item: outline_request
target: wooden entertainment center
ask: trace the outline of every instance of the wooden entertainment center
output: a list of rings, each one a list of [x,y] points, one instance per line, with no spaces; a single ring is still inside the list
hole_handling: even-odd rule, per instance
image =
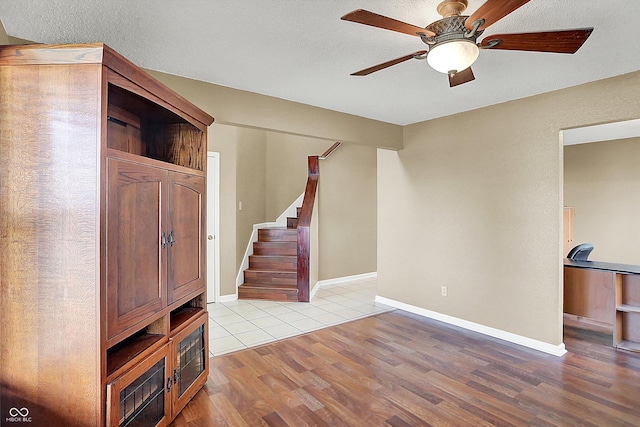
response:
[[[205,217],[207,129],[213,118],[144,72],[105,44],[0,46],[0,414],[3,422],[8,413],[27,414],[33,425],[74,426],[167,425],[205,383],[208,375],[208,335],[206,301]]]

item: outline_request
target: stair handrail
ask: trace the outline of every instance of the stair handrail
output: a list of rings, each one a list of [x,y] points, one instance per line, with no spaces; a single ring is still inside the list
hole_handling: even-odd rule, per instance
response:
[[[324,160],[330,156],[336,149],[342,145],[342,143],[340,142],[335,142],[330,148],[325,151],[322,155],[318,156],[319,161],[320,160]]]
[[[311,234],[311,225],[313,217],[312,213],[314,208],[318,182],[319,171],[318,164],[319,156],[308,156],[308,177],[300,214],[298,219],[297,232],[297,279],[298,301],[303,302],[310,302],[310,282]]]
[[[308,156],[308,177],[306,185],[300,214],[298,219],[297,234],[297,278],[298,302],[310,302],[310,278],[313,269],[311,263],[312,241],[312,230],[315,222],[317,225],[317,218],[313,217],[314,208],[317,209],[315,202],[317,196],[317,192],[319,175],[319,160],[324,160],[336,150],[341,144],[341,142],[336,142],[327,150],[322,155]]]

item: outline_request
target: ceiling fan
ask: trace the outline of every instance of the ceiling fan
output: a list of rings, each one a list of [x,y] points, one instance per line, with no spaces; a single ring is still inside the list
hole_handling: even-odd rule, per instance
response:
[[[471,67],[479,55],[479,49],[494,49],[563,53],[573,54],[584,44],[594,28],[585,28],[569,30],[494,35],[486,37],[477,44],[477,39],[486,28],[527,3],[530,0],[488,0],[470,16],[462,15],[468,4],[468,0],[444,0],[437,7],[437,11],[443,18],[430,24],[424,28],[419,27],[362,9],[355,10],[341,17],[340,19],[420,37],[428,48],[350,74],[356,76],[364,76],[411,59],[426,59],[430,66],[437,71],[448,74],[451,87],[475,80]]]

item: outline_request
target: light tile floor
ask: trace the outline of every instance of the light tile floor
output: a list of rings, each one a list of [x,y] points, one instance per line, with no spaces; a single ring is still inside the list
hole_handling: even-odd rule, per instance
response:
[[[208,304],[210,352],[212,356],[216,356],[286,338],[330,326],[388,311],[394,308],[373,301],[376,294],[376,278],[370,278],[321,287],[309,303],[291,302],[278,302],[255,300],[238,300],[230,302]]]

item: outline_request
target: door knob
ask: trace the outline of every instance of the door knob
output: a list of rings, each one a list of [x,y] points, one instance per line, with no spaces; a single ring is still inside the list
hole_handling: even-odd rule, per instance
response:
[[[207,239],[208,237],[208,240],[213,240],[213,236],[212,235],[208,235]]]

